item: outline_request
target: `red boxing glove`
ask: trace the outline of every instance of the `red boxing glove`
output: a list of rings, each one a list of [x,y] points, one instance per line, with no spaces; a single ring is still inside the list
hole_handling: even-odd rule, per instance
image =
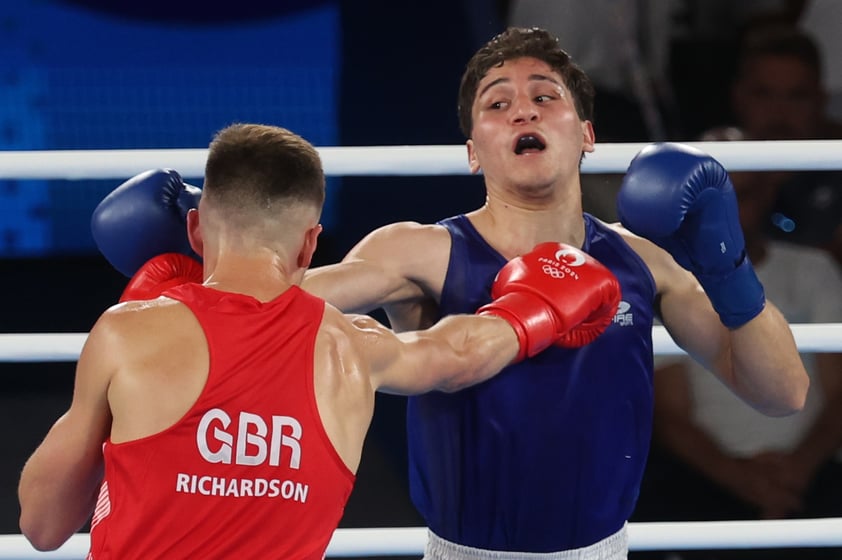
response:
[[[492,287],[492,302],[480,308],[476,313],[496,315],[508,321],[514,328],[520,341],[521,349],[515,361],[533,356],[553,344],[564,347],[578,347],[589,343],[598,337],[612,321],[620,302],[621,290],[618,280],[610,271],[595,259],[578,249],[562,243],[546,242],[538,245],[529,253],[511,260],[499,272]]]
[[[168,289],[186,283],[203,283],[203,266],[193,258],[177,253],[165,253],[152,258],[142,265],[131,279],[122,294],[119,301],[123,302],[133,300],[148,300],[157,298]]]

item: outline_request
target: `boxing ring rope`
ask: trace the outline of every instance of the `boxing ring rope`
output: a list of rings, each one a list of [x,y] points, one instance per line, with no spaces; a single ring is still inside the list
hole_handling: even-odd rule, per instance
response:
[[[87,333],[48,333],[30,334],[9,333],[0,335],[0,362],[65,362],[76,361],[87,337]],[[842,352],[842,324],[790,324],[798,348],[803,352]],[[653,332],[654,353],[662,355],[677,355],[684,354],[683,350],[677,346],[663,326],[654,326]]]
[[[184,177],[203,177],[207,149],[138,149],[125,150],[0,151],[0,179],[126,179],[145,170],[164,167],[175,168]],[[465,145],[431,145],[414,146],[318,147],[326,174],[330,176],[382,176],[469,175]],[[807,141],[768,141],[686,142],[716,157],[729,171],[770,170],[822,170],[842,168],[842,140],[811,140]],[[597,143],[595,152],[586,156],[582,166],[582,173],[623,173],[634,156],[647,143]]]
[[[713,522],[669,522],[629,523],[628,530],[630,551],[722,549],[829,547],[842,545],[842,517],[829,519]],[[327,557],[350,557],[395,555],[422,556],[427,537],[426,528],[419,527],[401,528],[341,528],[336,530],[327,549]],[[88,553],[89,535],[81,533],[75,535],[57,551],[43,553],[36,553],[21,535],[0,535],[0,560],[14,560],[26,558],[73,560],[81,560]]]
[[[758,521],[629,523],[629,547],[631,551],[816,547],[842,547],[842,518]],[[0,152],[0,179],[113,179],[122,181],[149,168],[173,167],[185,177],[203,177],[207,149],[173,149],[169,150],[88,150]],[[327,176],[351,176],[468,175],[465,146],[372,146],[368,147],[319,147]],[[730,171],[771,170],[815,170],[842,169],[842,141],[779,141],[689,142],[715,157]],[[337,529],[328,549],[328,557],[351,557],[397,555],[422,556],[426,541],[426,527]],[[27,362],[76,361],[88,333],[0,334],[0,362]],[[48,558],[53,559],[80,560],[88,553],[89,536],[80,532],[56,551],[40,553],[34,550],[22,535],[0,535],[0,560]],[[624,143],[620,144],[598,144],[596,152],[587,156],[582,167],[582,173],[623,173],[636,153],[646,144]],[[842,352],[842,324],[791,324],[799,350],[803,352]],[[682,353],[662,326],[653,329],[654,352],[669,355]]]

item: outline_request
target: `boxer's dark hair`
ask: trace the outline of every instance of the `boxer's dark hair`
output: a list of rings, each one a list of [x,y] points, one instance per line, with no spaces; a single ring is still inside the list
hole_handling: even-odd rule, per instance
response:
[[[581,120],[593,121],[594,100],[595,90],[588,76],[559,45],[558,39],[544,29],[511,27],[494,37],[476,52],[467,64],[461,80],[458,98],[458,114],[460,127],[464,135],[469,139],[472,135],[472,109],[480,82],[492,67],[501,66],[504,62],[518,58],[529,57],[543,61],[562,77],[565,85],[572,95],[577,114]]]
[[[325,177],[319,153],[307,140],[284,128],[257,124],[233,124],[219,131],[210,144],[206,163],[203,195],[220,202],[230,209],[267,208],[276,200],[311,203],[321,208],[325,199]]]

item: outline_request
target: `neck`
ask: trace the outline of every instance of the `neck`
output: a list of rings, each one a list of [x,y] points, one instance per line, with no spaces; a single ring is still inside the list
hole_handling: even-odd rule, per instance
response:
[[[583,246],[585,234],[580,193],[576,192],[565,197],[555,197],[538,201],[531,200],[523,201],[488,194],[485,206],[467,215],[474,225],[487,241],[505,257],[509,259],[527,252],[539,243],[549,241],[563,242],[578,247]]]
[[[248,295],[264,302],[272,300],[293,285],[298,284],[293,267],[281,256],[267,249],[249,253],[223,252],[213,257],[204,259],[205,285],[219,290]]]

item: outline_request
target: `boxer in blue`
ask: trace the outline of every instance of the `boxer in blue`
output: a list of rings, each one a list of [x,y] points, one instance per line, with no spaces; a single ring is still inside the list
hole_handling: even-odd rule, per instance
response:
[[[358,243],[340,263],[310,270],[303,286],[345,311],[366,312],[382,306],[395,330],[420,329],[451,313],[471,312],[491,300],[490,288],[497,272],[509,260],[548,240],[580,247],[611,270],[621,283],[622,299],[610,326],[598,337],[583,336],[518,363],[491,380],[454,394],[433,393],[409,399],[408,410],[411,495],[430,530],[426,558],[531,558],[618,560],[627,556],[626,522],[634,507],[648,451],[652,418],[652,324],[658,316],[679,345],[710,369],[748,404],[770,415],[787,415],[803,407],[808,383],[789,326],[765,294],[745,253],[732,186],[724,168],[710,156],[678,143],[647,146],[630,165],[617,201],[622,224],[606,224],[582,211],[579,166],[584,155],[595,150],[592,85],[550,34],[540,29],[508,29],[481,48],[468,63],[459,92],[460,123],[466,136],[469,169],[483,174],[488,199],[481,208],[431,225],[398,222],[375,230]],[[147,244],[142,237],[102,252],[130,273],[150,256],[178,248]],[[107,198],[94,218],[94,237],[107,238],[114,224],[102,218],[121,203]],[[133,224],[162,218],[138,213],[120,218]],[[180,219],[181,210],[174,204],[163,211],[169,224]],[[146,177],[136,189],[157,192]]]

